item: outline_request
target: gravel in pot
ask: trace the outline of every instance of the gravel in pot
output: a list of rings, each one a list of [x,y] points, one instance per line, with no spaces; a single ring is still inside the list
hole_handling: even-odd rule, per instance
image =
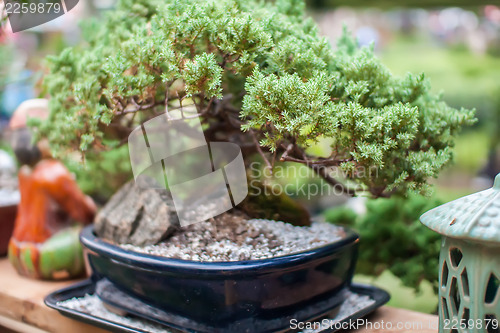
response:
[[[341,304],[345,292],[350,284],[356,260],[358,235],[348,229],[321,223],[314,224],[310,227],[296,227],[280,222],[261,220],[244,221],[240,230],[230,217],[224,222],[194,224],[180,232],[175,232],[168,240],[157,245],[138,246],[113,244],[96,236],[92,227],[82,230],[81,239],[87,259],[96,279],[106,278],[122,291],[152,306],[190,319],[207,326],[207,331],[215,330],[220,332],[277,330],[286,327],[289,319],[299,311],[319,302],[323,307],[315,307],[313,311],[302,311],[300,320],[309,320],[334,309]],[[255,327],[260,320],[272,317],[289,318],[282,321],[274,321],[276,327]],[[302,228],[300,233],[294,228]]]

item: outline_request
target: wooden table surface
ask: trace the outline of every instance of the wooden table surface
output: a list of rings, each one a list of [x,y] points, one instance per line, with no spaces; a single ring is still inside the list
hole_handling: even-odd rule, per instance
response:
[[[53,332],[70,333],[102,333],[107,331],[64,317],[54,310],[47,307],[43,302],[44,296],[56,290],[67,286],[77,281],[54,282],[40,281],[25,278],[18,275],[7,260],[3,257],[0,261],[0,332],[4,332],[3,327],[14,331],[30,333]],[[438,322],[437,316],[430,315],[384,306],[368,317],[367,327],[356,330],[356,333],[395,332],[410,332],[433,333],[437,332]]]

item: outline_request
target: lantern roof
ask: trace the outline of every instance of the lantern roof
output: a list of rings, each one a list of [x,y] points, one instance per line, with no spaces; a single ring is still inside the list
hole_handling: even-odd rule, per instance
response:
[[[500,243],[500,174],[495,177],[494,186],[490,189],[473,194],[467,196],[442,205],[427,212],[420,217],[421,222],[431,229],[443,235],[461,239],[478,240],[489,242]]]

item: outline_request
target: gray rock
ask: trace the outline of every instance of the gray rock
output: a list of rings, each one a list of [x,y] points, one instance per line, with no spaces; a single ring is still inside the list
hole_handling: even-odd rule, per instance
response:
[[[116,243],[123,244],[132,244],[138,246],[151,245],[159,242],[165,238],[178,228],[179,222],[175,209],[171,195],[167,190],[152,188],[146,184],[139,185],[132,180],[115,193],[105,206],[99,212],[95,220],[95,229],[98,236]]]

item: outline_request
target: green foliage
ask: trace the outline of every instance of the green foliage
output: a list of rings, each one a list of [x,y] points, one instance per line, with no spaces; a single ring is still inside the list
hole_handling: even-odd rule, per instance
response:
[[[204,53],[204,54],[195,56],[194,60],[186,62],[185,71],[186,90],[188,98],[194,94],[204,93],[208,97],[215,97],[222,98],[221,91],[222,93],[221,84],[222,69],[218,65],[213,54]],[[200,80],[199,77],[205,77],[207,80]]]
[[[82,191],[96,199],[99,203],[104,204],[109,197],[120,187],[125,183],[129,181],[131,177],[131,167],[128,161],[128,150],[125,145],[115,150],[107,151],[96,154],[95,152],[89,152],[85,164],[80,163],[74,156],[68,156],[62,159],[70,171],[75,174],[77,182]]]
[[[428,178],[437,176],[438,172],[451,161],[453,139],[462,126],[474,123],[473,111],[452,109],[430,92],[428,81],[421,75],[408,75],[403,78],[394,77],[367,48],[358,49],[354,40],[346,33],[339,41],[339,47],[335,52],[321,35],[313,21],[304,17],[304,6],[301,0],[282,0],[274,2],[231,0],[201,2],[192,0],[142,1],[121,0],[114,11],[98,22],[89,22],[84,30],[89,44],[82,48],[67,49],[59,55],[48,58],[50,72],[44,80],[46,89],[50,96],[50,120],[40,125],[42,134],[48,137],[55,151],[60,154],[72,149],[87,151],[110,149],[124,143],[132,128],[169,108],[180,107],[184,101],[193,103],[206,126],[208,139],[234,139],[235,131],[239,142],[251,142],[251,136],[255,137],[265,152],[276,152],[283,161],[295,161],[309,166],[326,178],[326,167],[339,167],[349,182],[377,197],[412,191],[426,193]],[[326,158],[307,154],[306,149],[321,139],[331,139],[331,155]]]
[[[438,265],[441,236],[426,227],[419,222],[419,217],[425,212],[441,204],[440,200],[414,195],[407,198],[376,199],[367,202],[367,214],[358,217],[350,208],[335,208],[324,213],[328,222],[350,225],[359,232],[361,238],[359,259],[357,270],[358,274],[374,275],[379,276],[384,270],[389,270],[402,281],[404,285],[418,289],[423,280],[430,281],[436,292],[438,287]]]
[[[468,0],[391,0],[382,0],[375,2],[368,0],[307,0],[308,5],[316,9],[335,8],[346,6],[363,9],[367,7],[373,7],[378,9],[411,8],[409,9],[418,8],[427,8],[431,10],[438,8],[452,7],[477,8],[483,5],[488,5],[492,2],[488,0],[479,0],[472,3]]]
[[[330,121],[334,121],[335,111],[324,104],[330,99],[327,93],[329,83],[326,77],[319,76],[311,78],[305,82],[296,74],[284,74],[280,77],[274,74],[267,75],[257,70],[248,78],[246,86],[247,93],[243,101],[244,107],[242,115],[249,118],[248,122],[242,126],[243,130],[260,127],[266,123],[272,123],[274,131],[265,133],[265,139],[261,141],[261,145],[270,147],[271,151],[275,151],[278,144],[288,136],[294,136],[299,144],[306,145],[309,139],[325,134],[324,130],[328,127]],[[325,123],[324,127],[319,125]],[[264,91],[269,92],[264,95]]]

